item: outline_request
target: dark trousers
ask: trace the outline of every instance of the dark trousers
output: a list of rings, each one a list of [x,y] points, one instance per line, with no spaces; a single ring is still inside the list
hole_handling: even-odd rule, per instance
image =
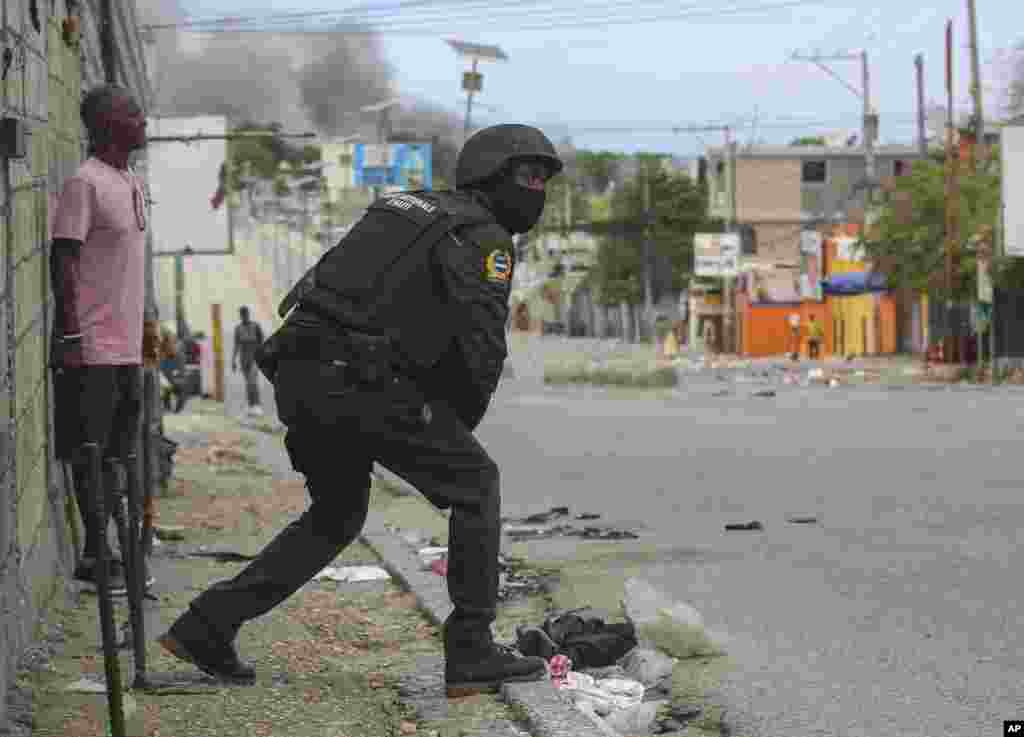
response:
[[[343,368],[315,361],[281,360],[275,379],[275,396],[280,418],[288,428],[285,443],[294,468],[305,475],[311,504],[303,514],[283,530],[250,565],[232,579],[216,583],[191,603],[224,639],[233,639],[242,623],[270,611],[310,580],[359,535],[368,514],[371,466],[377,462],[404,478],[438,508],[450,508],[448,587],[454,610],[448,627],[474,632],[488,630],[496,612],[500,537],[499,472],[494,462],[445,401],[431,401],[429,423],[423,412],[425,397],[413,383],[404,379],[363,386],[345,377]]]
[[[811,338],[808,343],[809,359],[816,360],[820,358],[820,347],[821,343],[820,339]]]
[[[249,407],[259,406],[261,404],[260,400],[259,377],[258,368],[254,360],[250,359],[243,359],[240,363],[245,382],[246,388],[247,403]]]
[[[91,512],[92,500],[87,459],[80,449],[85,443],[96,443],[101,449],[105,470],[105,488],[108,523],[114,507],[116,493],[120,486],[121,475],[118,466],[126,461],[137,462],[137,450],[142,408],[142,371],[139,365],[119,366],[89,366],[61,369],[55,373],[55,413],[57,456],[72,463],[76,498],[86,532],[83,555],[89,557],[97,555],[101,541],[106,542],[105,529],[96,529]]]

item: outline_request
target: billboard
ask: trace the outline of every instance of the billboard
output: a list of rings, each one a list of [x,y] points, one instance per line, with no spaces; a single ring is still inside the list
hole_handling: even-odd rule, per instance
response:
[[[1006,255],[1019,257],[1024,256],[1024,124],[1002,128],[1001,143],[1003,194],[1004,242]]]
[[[352,182],[355,187],[381,187],[408,190],[432,190],[431,143],[398,143],[380,144],[360,143],[353,146],[352,169]]]
[[[800,295],[802,299],[821,301],[823,298],[821,282],[823,277],[821,268],[822,260],[822,235],[815,231],[802,231],[800,247]]]
[[[213,204],[219,189],[221,167],[227,159],[227,141],[223,139],[186,142],[174,141],[154,141],[149,143],[147,153],[148,182],[150,195],[154,253],[180,252],[187,246],[196,251],[223,251],[232,247],[228,207]],[[227,120],[223,115],[174,118],[149,118],[148,133],[152,137],[203,135],[224,136],[227,132]]]
[[[740,238],[739,234],[729,233],[718,233],[706,234],[694,235],[694,272],[697,276],[708,277],[735,277],[739,272]]]

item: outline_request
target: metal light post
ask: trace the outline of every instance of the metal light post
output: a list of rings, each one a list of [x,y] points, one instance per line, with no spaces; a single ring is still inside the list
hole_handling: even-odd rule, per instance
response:
[[[474,95],[482,91],[483,75],[477,71],[479,61],[508,61],[508,55],[498,46],[473,44],[450,39],[446,41],[458,56],[471,59],[471,70],[463,74],[462,89],[467,92],[467,103],[464,124],[464,135],[463,142],[469,138],[471,127],[472,106]]]

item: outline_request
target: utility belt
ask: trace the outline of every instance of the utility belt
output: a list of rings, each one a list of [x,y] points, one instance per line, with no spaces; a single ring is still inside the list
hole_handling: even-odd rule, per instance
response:
[[[318,335],[300,335],[286,330],[275,334],[265,343],[257,362],[261,370],[272,382],[278,362],[283,359],[306,360],[332,364],[342,369],[346,377],[354,383],[371,384],[390,382],[399,375],[406,373],[392,339],[388,336],[375,335],[349,329],[341,329],[336,332]]]

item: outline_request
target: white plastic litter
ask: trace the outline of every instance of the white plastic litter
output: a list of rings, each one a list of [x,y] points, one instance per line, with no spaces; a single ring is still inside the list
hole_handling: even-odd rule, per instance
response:
[[[617,710],[626,709],[642,702],[645,690],[643,684],[629,679],[617,678],[603,679],[599,681],[584,673],[569,672],[559,689],[570,694],[576,707],[583,711],[592,711],[600,716],[606,716]]]
[[[314,580],[329,579],[340,582],[364,582],[390,579],[390,575],[385,569],[375,566],[347,566],[345,567],[327,567],[314,576]]]
[[[419,550],[418,554],[423,567],[428,568],[433,561],[446,557],[448,552],[448,547],[426,547]]]
[[[79,693],[106,693],[106,685],[105,681],[99,681],[89,678],[82,678],[64,687],[66,692]]]

